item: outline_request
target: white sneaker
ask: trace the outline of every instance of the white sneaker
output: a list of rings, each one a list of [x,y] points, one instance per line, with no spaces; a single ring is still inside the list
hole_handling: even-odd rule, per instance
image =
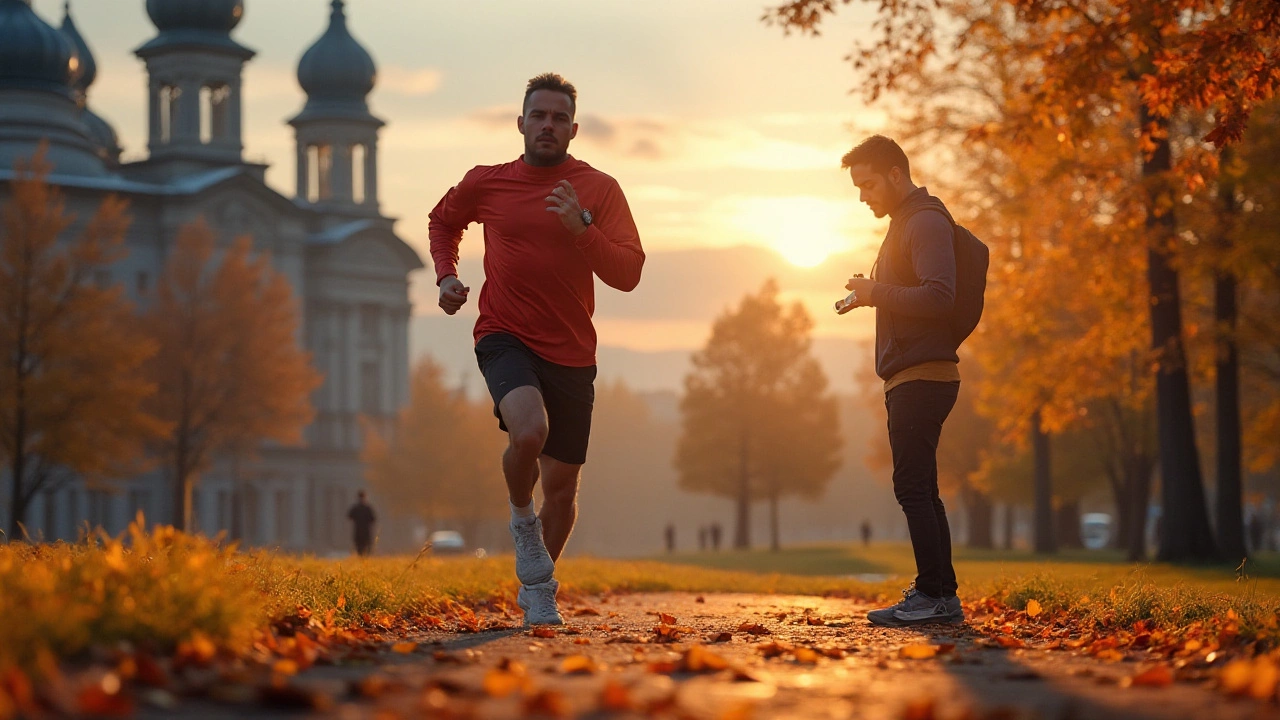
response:
[[[522,585],[517,594],[517,603],[525,612],[525,625],[563,625],[564,621],[558,610],[556,599],[559,585],[558,581],[552,579],[543,583],[532,585]]]
[[[555,569],[554,563],[546,549],[543,537],[543,527],[540,519],[535,516],[531,520],[513,518],[510,527],[515,547],[515,561],[517,578],[524,585],[537,585],[551,580]]]

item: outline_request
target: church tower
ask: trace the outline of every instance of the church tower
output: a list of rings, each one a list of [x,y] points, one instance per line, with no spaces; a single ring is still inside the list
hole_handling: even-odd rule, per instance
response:
[[[243,18],[244,0],[146,0],[146,11],[160,33],[134,52],[145,62],[149,80],[149,164],[156,166],[174,165],[177,173],[242,163],[242,67],[255,53],[232,39],[230,33]]]
[[[343,0],[332,0],[329,27],[302,56],[297,71],[298,81],[308,97],[302,112],[289,121],[296,131],[297,155],[296,203],[325,213],[353,217],[379,218],[377,183],[377,149],[378,131],[385,123],[370,112],[366,98],[375,86],[376,69],[373,59],[348,30]]]

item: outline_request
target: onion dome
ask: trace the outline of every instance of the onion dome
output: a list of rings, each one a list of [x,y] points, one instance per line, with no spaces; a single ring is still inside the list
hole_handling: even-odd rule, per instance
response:
[[[64,19],[60,29],[71,45],[77,62],[72,82],[72,89],[83,95],[96,78],[97,68],[95,59],[85,40],[78,30],[70,14],[70,4],[69,0],[64,4]]]
[[[240,23],[244,13],[244,0],[146,0],[146,11],[160,33],[136,50],[136,54],[145,59],[173,48],[197,48],[226,53],[246,60],[254,55],[253,51],[241,45],[230,37],[230,32]]]
[[[146,0],[146,10],[154,25],[162,32],[174,30],[189,30],[228,34],[236,27],[243,17],[244,9],[243,0]]]
[[[42,20],[24,0],[0,0],[0,89],[34,89],[68,93],[75,65],[72,45],[62,33]]]
[[[299,63],[297,74],[298,82],[309,97],[303,116],[315,114],[368,115],[366,96],[375,88],[376,68],[372,57],[350,33],[347,26],[343,0],[333,0],[329,26],[321,36],[303,55]]]
[[[108,122],[86,107],[81,111],[81,119],[85,124],[95,151],[111,168],[118,164],[122,149],[119,144],[118,135]]]

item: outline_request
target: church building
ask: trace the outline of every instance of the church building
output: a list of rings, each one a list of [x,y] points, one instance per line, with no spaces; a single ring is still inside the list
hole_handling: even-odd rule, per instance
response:
[[[181,226],[203,217],[224,246],[247,234],[292,284],[301,310],[299,336],[325,380],[311,398],[316,413],[300,447],[264,446],[252,460],[220,459],[195,487],[194,510],[198,529],[210,535],[224,529],[247,544],[324,552],[351,548],[346,512],[363,484],[360,416],[386,425],[408,399],[409,274],[424,265],[380,208],[378,189],[379,130],[385,123],[371,112],[366,98],[375,86],[375,61],[349,32],[343,0],[331,0],[328,29],[301,56],[296,76],[308,100],[288,122],[296,137],[296,187],[286,194],[264,183],[266,165],[245,161],[242,137],[242,70],[255,54],[231,35],[244,16],[246,0],[144,0],[157,34],[134,51],[145,65],[148,91],[147,158],[122,164],[120,142],[110,123],[92,111],[92,86],[98,69],[85,36],[72,20],[70,2],[59,29],[38,16],[26,0],[0,0],[0,202],[6,201],[15,159],[31,156],[44,141],[54,168],[49,180],[64,192],[68,209],[84,223],[109,193],[127,199],[132,220],[127,237],[128,253],[99,282],[119,283],[137,306],[146,306]],[[37,498],[27,517],[32,537],[74,538],[83,521],[117,534],[139,510],[162,522],[171,518],[171,486],[161,470],[95,490],[75,480]],[[299,10],[324,11],[319,0],[298,0]],[[0,498],[0,516],[7,517],[7,491]]]

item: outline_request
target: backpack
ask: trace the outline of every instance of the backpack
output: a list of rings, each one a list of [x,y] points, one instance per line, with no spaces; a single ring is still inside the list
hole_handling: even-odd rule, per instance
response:
[[[950,322],[957,347],[970,336],[979,323],[984,307],[984,296],[990,260],[989,248],[968,230],[954,221],[948,213],[943,213],[953,226],[953,245],[957,271],[954,307]],[[916,211],[933,210],[941,212],[940,208],[925,206]]]

